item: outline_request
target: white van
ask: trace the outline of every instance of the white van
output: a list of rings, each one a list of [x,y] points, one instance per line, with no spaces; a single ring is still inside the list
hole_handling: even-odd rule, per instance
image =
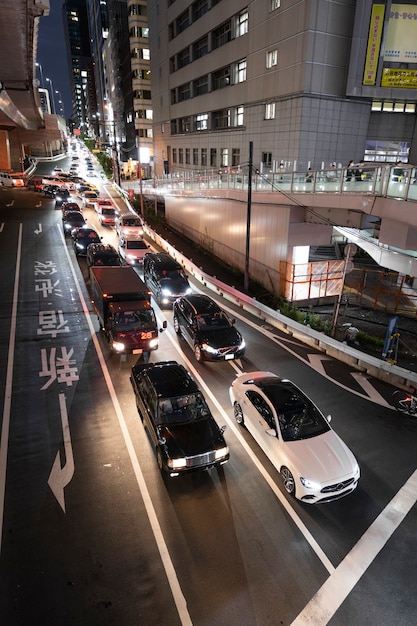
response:
[[[5,172],[0,172],[0,186],[14,187],[13,186],[13,181],[12,177],[9,173]]]

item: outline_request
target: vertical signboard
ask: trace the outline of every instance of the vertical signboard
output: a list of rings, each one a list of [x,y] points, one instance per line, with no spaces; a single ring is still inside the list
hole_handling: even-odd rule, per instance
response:
[[[368,36],[368,41],[363,80],[363,85],[375,85],[376,81],[378,62],[381,44],[385,9],[385,5],[381,4],[374,4],[372,7],[370,26]]]

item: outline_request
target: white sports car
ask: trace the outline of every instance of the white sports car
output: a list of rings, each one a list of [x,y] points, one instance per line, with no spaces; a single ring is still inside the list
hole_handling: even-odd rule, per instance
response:
[[[235,417],[238,423],[244,425],[280,473],[287,492],[306,503],[328,502],[342,497],[350,493],[356,488],[360,475],[359,466],[352,452],[329,425],[330,415],[326,418],[312,401],[293,383],[270,372],[257,371],[239,375],[232,384],[229,391]]]

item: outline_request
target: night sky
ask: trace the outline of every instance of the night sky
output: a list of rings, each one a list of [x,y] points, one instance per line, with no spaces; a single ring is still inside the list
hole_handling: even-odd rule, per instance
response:
[[[41,17],[39,21],[39,29],[38,48],[36,56],[36,60],[42,67],[44,80],[48,77],[52,82],[54,91],[60,91],[64,105],[64,115],[67,120],[72,114],[71,92],[63,23],[62,10],[63,3],[62,0],[50,0],[50,12],[48,16]],[[59,106],[58,101],[60,98],[59,94],[55,94],[55,102],[57,113],[59,112]],[[45,87],[50,89],[50,83],[45,81]],[[37,77],[41,82],[41,76],[38,68]]]

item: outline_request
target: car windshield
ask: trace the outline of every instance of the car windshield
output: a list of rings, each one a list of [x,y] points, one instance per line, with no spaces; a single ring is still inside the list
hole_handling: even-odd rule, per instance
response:
[[[126,248],[129,249],[144,249],[147,247],[144,241],[139,240],[139,241],[128,240],[127,242],[126,240]]]
[[[209,410],[204,398],[200,392],[178,397],[162,399],[159,401],[158,420],[158,425],[181,423],[196,421],[202,418],[206,418],[209,414]]]
[[[120,260],[117,254],[103,254],[94,258],[94,264],[98,266],[98,265],[111,266],[120,265]]]
[[[198,328],[202,330],[213,328],[223,328],[230,327],[231,323],[228,317],[224,312],[220,311],[213,314],[202,314],[196,316]]]
[[[330,430],[330,426],[322,414],[312,402],[294,386],[281,383],[278,385],[274,385],[263,387],[263,390],[272,403],[276,410],[281,433],[283,441],[293,441],[311,438],[322,434]]]
[[[152,329],[156,326],[156,321],[153,310],[150,308],[146,308],[142,309],[138,309],[130,311],[124,311],[114,314],[112,326],[117,332],[138,331],[148,329]]]
[[[115,210],[113,208],[109,208],[103,207],[102,210],[102,214],[105,215],[113,215],[115,214]]]
[[[135,226],[139,227],[141,226],[141,222],[138,220],[134,218],[123,218],[123,225],[126,226],[134,227]]]
[[[176,269],[174,270],[162,270],[159,275],[159,279],[176,279],[180,277],[181,278],[185,279],[186,277],[184,273],[181,269]]]

